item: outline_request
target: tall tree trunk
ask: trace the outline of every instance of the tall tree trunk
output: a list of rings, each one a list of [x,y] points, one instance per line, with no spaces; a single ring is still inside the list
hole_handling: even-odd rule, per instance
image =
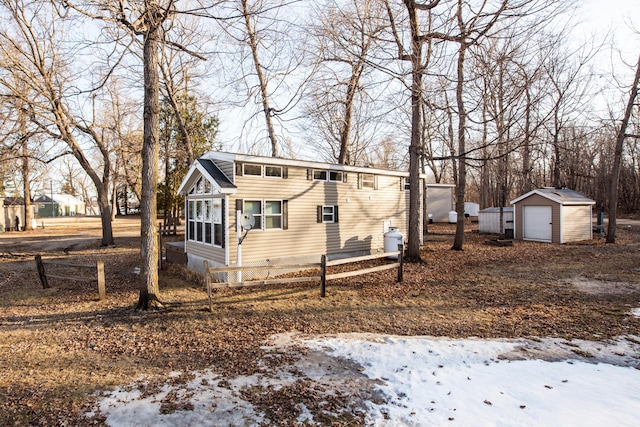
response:
[[[621,167],[623,146],[626,131],[638,93],[638,87],[640,83],[640,56],[639,56],[635,75],[628,101],[620,128],[616,140],[616,144],[613,167],[611,176],[609,208],[609,219],[606,243],[615,243],[617,221],[618,185]]]
[[[462,250],[464,239],[464,226],[465,222],[464,211],[464,204],[466,185],[466,113],[463,96],[464,74],[464,66],[466,51],[467,47],[464,40],[461,40],[458,54],[457,69],[456,100],[459,118],[458,123],[458,154],[457,158],[458,170],[458,175],[456,191],[456,204],[457,218],[456,231],[452,250]]]
[[[344,121],[340,133],[340,150],[338,159],[338,163],[342,164],[346,164],[350,156],[349,144],[350,140],[353,116],[353,108],[357,91],[362,73],[364,69],[364,64],[360,62],[356,64],[352,64],[352,73],[349,82],[345,102],[345,107]]]
[[[156,226],[157,216],[157,196],[159,145],[159,89],[158,52],[160,37],[161,25],[158,18],[162,11],[156,2],[151,1],[148,5],[147,18],[148,31],[144,39],[143,57],[144,67],[144,139],[142,153],[143,166],[142,175],[141,224],[141,256],[142,262],[139,300],[136,309],[141,310],[162,306],[159,299],[158,274],[158,231]]]
[[[264,75],[263,68],[259,58],[258,47],[259,43],[255,29],[252,25],[251,20],[252,13],[249,9],[247,0],[242,0],[243,15],[244,15],[248,38],[248,42],[253,56],[254,65],[259,82],[263,111],[265,118],[268,136],[271,144],[272,156],[279,157],[278,143],[273,124],[273,110],[270,106],[268,89],[267,85],[267,81]]]
[[[411,137],[409,151],[409,180],[410,184],[409,201],[409,221],[407,259],[417,261],[421,260],[420,251],[420,225],[419,221],[420,209],[420,187],[419,183],[422,118],[422,77],[423,73],[422,60],[422,43],[419,31],[418,18],[414,1],[405,0],[409,15],[412,39],[411,53],[410,57],[412,66],[411,103],[412,112]]]
[[[20,117],[20,122],[22,139],[22,143],[21,150],[22,148],[21,159],[22,167],[23,187],[24,209],[25,209],[24,216],[24,230],[32,230],[32,212],[31,205],[30,182],[30,169],[27,130],[26,127],[26,118],[23,110],[21,107],[19,111]]]

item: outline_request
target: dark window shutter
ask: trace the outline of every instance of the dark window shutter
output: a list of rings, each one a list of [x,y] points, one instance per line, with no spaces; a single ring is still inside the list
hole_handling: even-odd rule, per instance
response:
[[[337,223],[339,222],[338,207],[336,204],[334,207],[334,222]]]
[[[346,183],[347,181],[347,173],[345,172],[343,172],[343,182]]]
[[[243,210],[243,199],[236,199],[236,211],[238,210],[242,212]]]
[[[322,223],[323,221],[323,207],[322,205],[318,205],[317,208],[317,221],[318,223]]]
[[[282,227],[284,230],[288,229],[288,200],[283,200],[282,205]]]
[[[226,238],[227,233],[226,230],[226,224],[227,220],[225,206],[225,199],[222,199],[221,203],[222,215],[222,227],[221,225],[222,231],[221,241],[222,243],[222,248],[225,248]]]
[[[312,178],[313,173],[312,175],[312,171],[311,169],[307,169],[307,180],[312,180],[313,176]]]
[[[362,175],[359,173],[358,172],[357,179],[357,188],[360,189],[362,188]]]
[[[282,173],[283,175],[283,179],[287,179],[288,177],[288,167],[283,167]]]
[[[236,172],[236,176],[242,176],[243,174],[243,164],[241,163],[236,163],[235,166]]]

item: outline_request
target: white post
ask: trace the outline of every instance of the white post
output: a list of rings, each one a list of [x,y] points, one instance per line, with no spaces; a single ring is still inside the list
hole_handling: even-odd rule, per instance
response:
[[[241,268],[242,264],[242,251],[241,247],[242,231],[243,229],[241,223],[242,210],[237,210],[236,213],[237,237],[237,261],[236,265]],[[237,275],[237,282],[240,283],[242,282],[242,272],[238,270]]]

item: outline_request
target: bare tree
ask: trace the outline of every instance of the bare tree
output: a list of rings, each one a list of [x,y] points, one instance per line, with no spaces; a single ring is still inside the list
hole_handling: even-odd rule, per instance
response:
[[[231,100],[230,105],[242,107],[244,113],[251,114],[244,124],[243,133],[249,129],[247,134],[240,137],[255,137],[256,141],[246,141],[249,151],[268,151],[271,156],[292,155],[292,153],[282,153],[282,149],[286,147],[284,132],[291,112],[295,110],[304,91],[306,83],[313,71],[308,71],[305,66],[306,43],[300,28],[303,23],[294,21],[295,17],[302,21],[302,16],[296,15],[296,3],[288,0],[234,0],[221,3],[219,10],[221,15],[217,21],[228,38],[231,46],[240,47],[227,54],[223,54],[223,60],[230,64],[235,63],[236,67],[226,67],[229,74],[229,87],[235,88],[245,93],[241,100]],[[253,119],[263,120],[263,125],[255,126]],[[266,139],[268,150],[261,150]]]
[[[617,222],[618,187],[622,158],[623,147],[628,125],[634,108],[640,87],[640,57],[639,55],[634,79],[630,89],[630,93],[620,127],[616,139],[615,153],[612,173],[611,177],[609,207],[609,219],[606,243],[615,243]]]
[[[411,111],[411,135],[409,149],[409,183],[410,189],[407,260],[421,261],[420,250],[420,243],[421,239],[420,232],[420,182],[419,177],[422,140],[423,77],[429,65],[429,55],[425,57],[423,51],[425,43],[431,39],[424,35],[420,26],[419,11],[425,11],[429,12],[439,4],[441,0],[434,0],[424,3],[413,0],[403,0],[409,20],[410,36],[410,49],[405,49],[396,25],[395,15],[388,1],[385,2],[394,38],[398,52],[397,58],[404,61],[409,61],[411,65],[411,93],[410,97]]]
[[[102,223],[102,246],[114,245],[109,200],[110,168],[110,153],[95,122],[74,115],[70,105],[72,78],[67,62],[72,58],[64,58],[58,47],[60,43],[58,38],[62,25],[53,25],[56,13],[43,2],[24,2],[20,0],[3,0],[2,7],[11,19],[13,34],[7,30],[0,32],[2,42],[0,48],[9,62],[4,64],[5,69],[12,74],[13,80],[5,79],[0,81],[7,93],[23,104],[28,111],[30,120],[52,139],[64,142],[94,183],[97,191]],[[102,171],[97,170],[87,157],[81,142],[77,139],[78,132],[87,137],[102,156]]]
[[[356,164],[362,161],[371,142],[377,132],[366,133],[369,126],[382,121],[380,112],[385,110],[368,88],[377,84],[371,80],[375,68],[367,63],[373,60],[372,51],[379,45],[378,40],[387,24],[384,14],[384,8],[376,0],[341,2],[331,0],[318,6],[315,21],[319,23],[313,30],[314,49],[318,70],[311,85],[310,94],[311,101],[307,103],[307,113],[311,119],[311,123],[321,137],[318,144],[321,151],[327,153],[327,159],[343,164]]]

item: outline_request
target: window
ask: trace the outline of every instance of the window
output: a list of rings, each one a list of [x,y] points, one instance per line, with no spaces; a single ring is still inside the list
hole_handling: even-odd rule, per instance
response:
[[[338,223],[338,206],[334,205],[318,205],[317,208],[317,223]]]
[[[196,183],[191,188],[189,192],[189,194],[212,194],[212,183],[205,178],[204,177],[200,177]]]
[[[282,178],[283,176],[283,168],[279,166],[265,166],[265,177],[274,178]]]
[[[375,175],[371,174],[360,174],[360,188],[368,188],[375,189]]]
[[[319,180],[326,181],[327,179],[327,171],[319,170],[314,170],[313,173],[313,179],[315,180]]]
[[[265,201],[265,229],[282,229],[282,201]]]
[[[343,180],[343,173],[341,172],[331,171],[329,174],[329,181],[342,182]]]
[[[247,213],[253,215],[255,219],[255,223],[253,229],[262,230],[262,200],[245,200],[243,207],[243,213]]]
[[[247,213],[253,215],[255,219],[255,224],[253,230],[287,229],[286,220],[286,201],[278,200],[244,200],[243,205],[243,213]]]
[[[243,164],[243,175],[248,176],[262,176],[262,167],[261,165],[249,164]]]
[[[313,170],[313,180],[327,181],[338,182],[343,182],[343,172],[335,171],[317,170]]]
[[[188,240],[205,244],[223,247],[224,243],[223,210],[223,203],[222,199],[206,199],[204,200],[190,200],[187,205],[188,212],[187,215],[188,220],[187,231],[187,236]]]

